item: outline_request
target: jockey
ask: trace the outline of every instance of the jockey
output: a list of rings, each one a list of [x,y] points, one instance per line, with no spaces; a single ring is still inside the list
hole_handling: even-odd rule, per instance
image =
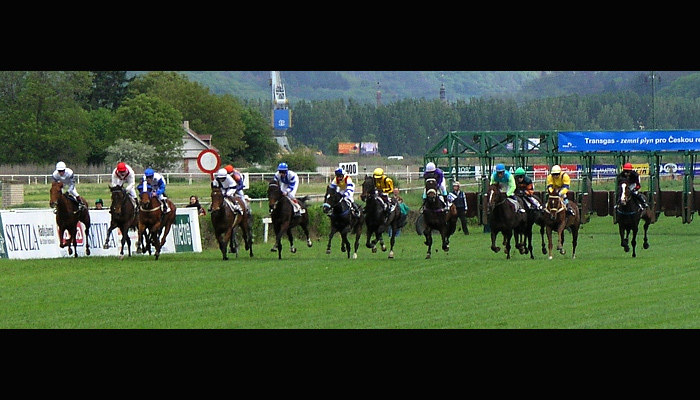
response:
[[[534,196],[534,184],[531,178],[526,175],[526,171],[521,167],[518,167],[514,173],[516,184],[516,189],[515,194],[521,197],[525,202],[525,203],[530,205],[529,208],[533,208],[539,210],[543,209],[539,202]]]
[[[165,195],[166,185],[165,180],[161,174],[157,173],[151,168],[147,168],[144,172],[144,175],[141,180],[141,186],[143,187],[143,191],[147,191],[147,185],[150,185],[155,195],[157,195],[162,204],[162,212],[166,214],[171,211],[167,203],[167,196]]]
[[[127,164],[123,162],[119,162],[116,167],[113,171],[111,177],[111,185],[114,186],[121,185],[126,191],[129,195],[135,206],[137,203],[137,197],[135,189],[135,174],[133,169]]]
[[[514,193],[516,188],[516,185],[514,177],[510,172],[506,170],[505,165],[501,163],[499,163],[492,174],[490,180],[490,185],[498,183],[501,189],[501,190],[505,191],[507,196],[512,199],[516,201],[518,205],[517,198]],[[518,211],[521,212],[525,212],[524,209],[519,208]]]
[[[227,172],[231,177],[235,183],[235,194],[243,200],[245,201],[245,196],[243,191],[245,186],[244,183],[244,179],[241,173],[237,170],[230,164],[224,167]]]
[[[568,197],[565,195],[568,193],[570,185],[570,177],[566,172],[562,172],[560,165],[554,165],[551,169],[550,173],[547,177],[546,182],[548,194],[552,194],[555,190],[559,189],[559,195],[564,201],[567,210],[567,214],[573,215],[573,211],[570,207]]]
[[[301,206],[296,198],[296,193],[298,189],[298,177],[296,173],[290,169],[286,163],[282,162],[277,166],[277,173],[273,176],[274,181],[278,183],[283,194],[285,196],[289,199],[294,207],[295,216],[301,216]]]
[[[648,207],[648,205],[643,195],[639,191],[641,186],[639,176],[637,172],[633,168],[631,163],[628,162],[623,165],[623,170],[618,174],[617,179],[617,186],[624,182],[630,187],[632,195],[636,198],[639,203],[640,209],[643,210]]]
[[[388,195],[393,192],[393,180],[384,174],[383,168],[376,168],[373,172],[373,176],[375,184],[375,188],[379,189],[381,191],[380,196],[383,201],[384,205],[384,211],[387,216],[393,211],[395,204],[391,199],[389,199]]]
[[[338,192],[342,193],[344,198],[349,204],[351,208],[352,212],[354,216],[359,217],[359,210],[356,205],[354,201],[354,184],[351,177],[345,173],[342,168],[338,168],[334,171],[335,177],[331,181],[329,185],[332,189],[334,189]]]
[[[445,204],[445,209],[450,207],[444,176],[444,172],[439,168],[432,162],[428,162],[426,165],[424,174],[423,176],[424,180],[431,179],[435,179],[439,190],[438,194],[443,204]],[[425,189],[424,189],[422,197],[423,197],[423,205],[425,204],[425,200],[427,195]]]
[[[216,187],[220,187],[225,197],[232,201],[235,211],[241,211],[240,207],[234,198],[237,192],[237,185],[233,177],[231,176],[226,168],[222,168],[217,171],[214,179],[211,183],[212,188]],[[242,197],[239,198],[243,199]]]
[[[63,161],[59,161],[56,165],[55,170],[52,174],[53,180],[57,182],[62,182],[67,189],[67,193],[72,197],[72,199],[78,203],[78,211],[83,211],[81,210],[88,208],[83,204],[83,200],[80,196],[75,188],[74,175],[73,170],[66,167],[66,165]]]

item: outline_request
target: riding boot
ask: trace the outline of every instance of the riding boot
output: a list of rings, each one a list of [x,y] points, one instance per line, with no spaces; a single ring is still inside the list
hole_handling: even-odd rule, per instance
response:
[[[163,213],[166,214],[171,211],[170,210],[169,207],[167,203],[167,200],[162,200],[163,209]]]

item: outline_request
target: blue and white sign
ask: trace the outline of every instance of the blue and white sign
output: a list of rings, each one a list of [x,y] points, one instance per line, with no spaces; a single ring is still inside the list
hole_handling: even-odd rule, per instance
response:
[[[675,130],[671,131],[590,131],[568,132],[558,132],[558,148],[560,152],[602,152],[625,151],[686,151],[700,150],[700,131],[694,130]]]
[[[290,128],[290,109],[278,109],[273,111],[273,128],[277,130],[285,130]]]

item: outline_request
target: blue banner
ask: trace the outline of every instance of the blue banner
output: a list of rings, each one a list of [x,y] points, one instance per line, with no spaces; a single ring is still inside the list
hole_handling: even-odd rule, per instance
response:
[[[560,152],[602,152],[625,151],[686,151],[700,150],[700,131],[694,130],[675,130],[671,131],[594,131],[558,132],[558,148]]]
[[[277,109],[273,111],[273,128],[276,130],[285,130],[290,128],[290,109]]]

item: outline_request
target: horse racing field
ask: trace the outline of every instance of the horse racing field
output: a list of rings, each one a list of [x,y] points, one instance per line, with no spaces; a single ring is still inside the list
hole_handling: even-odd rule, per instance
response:
[[[339,252],[340,240],[336,234],[331,255],[325,255],[327,237],[316,241],[311,249],[301,240],[295,240],[299,252],[291,255],[287,241],[280,261],[270,250],[272,243],[254,243],[254,259],[243,254],[224,262],[218,249],[207,249],[201,254],[163,254],[159,260],[138,254],[124,260],[108,257],[0,261],[0,329],[334,329],[473,329],[657,329],[700,328],[700,266],[696,255],[700,239],[700,221],[684,224],[678,218],[661,216],[649,229],[650,249],[642,249],[642,236],[638,237],[636,260],[619,246],[618,232],[610,217],[594,217],[582,226],[576,259],[571,259],[570,235],[565,245],[567,253],[550,260],[541,253],[539,233],[533,236],[535,259],[515,253],[511,259],[490,250],[490,237],[478,226],[471,226],[469,237],[459,231],[452,237],[449,255],[439,250],[426,261],[424,240],[407,226],[397,239],[395,260],[380,251],[374,255],[364,245],[364,236],[357,261]]]

